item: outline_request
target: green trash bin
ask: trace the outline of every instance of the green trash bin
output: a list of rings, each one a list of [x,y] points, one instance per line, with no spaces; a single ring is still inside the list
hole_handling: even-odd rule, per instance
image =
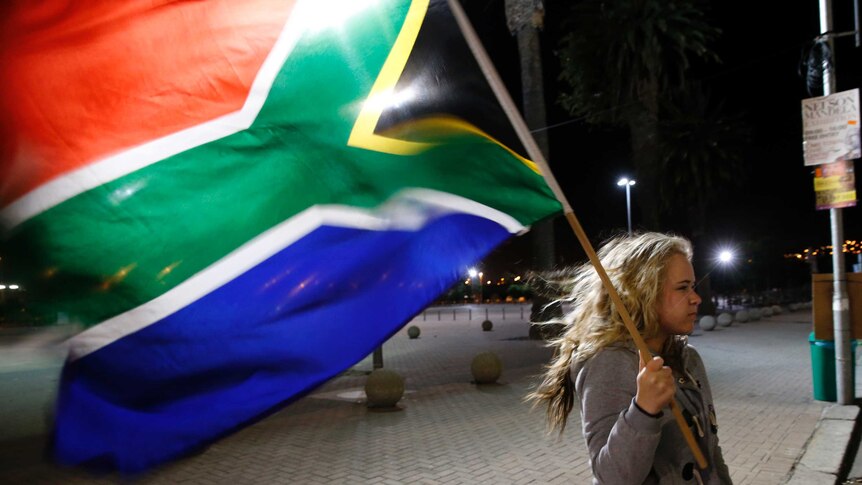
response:
[[[835,344],[833,340],[819,340],[814,338],[814,332],[810,332],[809,339],[811,354],[813,378],[813,392],[815,400],[837,402],[835,360]],[[855,390],[855,349],[857,345],[857,340],[851,340],[851,385]]]

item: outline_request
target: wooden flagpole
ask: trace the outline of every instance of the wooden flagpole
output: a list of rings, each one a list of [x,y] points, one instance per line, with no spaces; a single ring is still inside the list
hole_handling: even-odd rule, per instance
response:
[[[648,356],[652,355],[643,338],[640,334],[621,298],[612,284],[593,247],[578,220],[530,132],[498,74],[462,8],[457,0],[447,0],[450,8],[467,43],[487,80],[533,162],[537,164],[545,180],[562,206],[566,218],[600,278],[622,320],[646,364]],[[700,469],[707,469],[708,463],[685,420],[679,405],[674,397],[670,404],[670,408],[681,431],[698,464]]]

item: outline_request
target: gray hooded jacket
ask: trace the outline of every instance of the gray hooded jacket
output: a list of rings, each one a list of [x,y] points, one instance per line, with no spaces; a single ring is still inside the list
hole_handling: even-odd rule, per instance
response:
[[[574,364],[570,372],[580,402],[583,431],[589,452],[595,484],[732,484],[718,444],[717,424],[711,391],[702,360],[693,347],[688,346],[683,350],[682,360],[685,371],[682,375],[674,373],[677,385],[675,396],[709,464],[707,470],[697,471],[695,460],[684,439],[671,412],[667,410],[656,417],[648,415],[635,405],[634,400],[637,391],[638,355],[633,343],[607,347],[585,361]]]

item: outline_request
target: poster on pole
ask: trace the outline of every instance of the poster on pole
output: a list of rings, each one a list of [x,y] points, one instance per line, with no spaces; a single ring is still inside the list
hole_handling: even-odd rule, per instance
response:
[[[810,98],[802,100],[803,143],[804,161],[805,166],[817,165],[862,157],[862,145],[860,143],[859,106],[859,88],[820,97]]]
[[[816,206],[817,210],[852,207],[856,205],[855,175],[853,161],[843,160],[837,162],[819,165],[815,170],[814,186]]]

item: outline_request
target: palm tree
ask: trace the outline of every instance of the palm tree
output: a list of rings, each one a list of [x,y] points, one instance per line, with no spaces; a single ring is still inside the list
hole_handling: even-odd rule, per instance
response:
[[[671,209],[674,203],[684,202],[688,207],[687,214],[693,234],[704,234],[705,216],[709,205],[721,196],[723,186],[735,185],[742,182],[744,172],[740,164],[742,148],[750,138],[749,129],[739,114],[727,115],[723,101],[712,101],[711,96],[700,83],[694,83],[672,94],[662,106],[662,119],[659,125],[658,168],[664,176],[659,181],[660,206],[662,210]]]
[[[582,0],[573,9],[569,34],[562,39],[558,53],[562,69],[561,77],[571,89],[560,96],[561,103],[574,115],[582,116],[590,123],[604,123],[625,126],[629,128],[632,157],[641,194],[647,194],[639,200],[647,227],[658,228],[659,206],[655,196],[657,192],[658,132],[661,99],[670,90],[683,85],[691,58],[718,59],[706,45],[720,32],[705,21],[701,0]]]
[[[700,83],[693,83],[669,95],[661,106],[662,118],[659,125],[658,160],[658,171],[661,175],[657,180],[659,206],[662,211],[682,210],[682,216],[688,220],[688,228],[696,249],[695,267],[701,279],[698,285],[698,291],[703,299],[700,312],[707,314],[714,313],[709,275],[715,264],[710,254],[705,250],[709,207],[727,193],[726,189],[738,187],[744,180],[745,171],[742,166],[742,148],[750,140],[749,128],[739,115],[726,115],[723,101],[714,102]]]
[[[546,126],[546,113],[544,97],[542,64],[539,31],[543,26],[544,12],[541,0],[505,0],[505,9],[508,27],[511,33],[517,37],[521,71],[523,110],[526,123],[532,129]],[[533,269],[537,271],[549,271],[554,267],[555,259],[553,220],[546,220],[533,225],[531,232],[532,241]],[[536,294],[533,299],[530,322],[543,322],[562,314],[560,305],[548,307],[546,298]],[[534,133],[534,137],[546,160],[549,153],[547,133],[543,131]],[[530,338],[540,338],[544,336],[540,326],[530,325]]]

